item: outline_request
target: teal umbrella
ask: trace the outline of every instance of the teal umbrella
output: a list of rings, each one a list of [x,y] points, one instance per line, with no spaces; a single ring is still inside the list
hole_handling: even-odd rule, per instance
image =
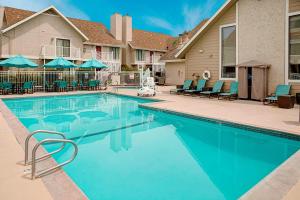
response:
[[[0,66],[7,67],[26,68],[35,68],[39,66],[35,63],[24,57],[20,55],[16,55],[18,56],[11,57],[7,59],[0,62]]]
[[[108,68],[108,66],[107,66],[101,62],[95,59],[91,59],[87,61],[79,66],[81,68],[90,68],[101,69]]]
[[[74,68],[78,67],[77,65],[61,57],[59,57],[51,61],[44,65],[45,68]]]

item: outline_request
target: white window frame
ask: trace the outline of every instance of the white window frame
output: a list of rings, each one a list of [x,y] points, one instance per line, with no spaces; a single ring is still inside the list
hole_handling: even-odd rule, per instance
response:
[[[71,43],[72,45],[71,41],[72,43],[71,39],[62,37],[55,37],[55,43],[54,41],[55,45],[55,57],[59,57],[57,55],[57,41],[58,39],[65,40],[69,40],[70,42],[70,56],[68,57],[63,57],[66,58],[71,58],[71,45],[72,47]]]
[[[238,62],[238,36],[237,32],[238,33],[237,29],[238,31],[237,23],[233,23],[229,24],[221,25],[219,28],[219,80],[227,80],[236,81],[238,78],[238,74],[237,67],[235,72],[236,74],[235,78],[223,78],[222,75],[222,30],[223,28],[235,26],[236,31],[236,66]]]
[[[289,13],[289,0],[286,0],[286,16],[285,39],[285,82],[286,84],[295,83],[300,83],[300,80],[295,80],[289,79],[289,23],[290,17],[300,15],[300,11],[294,12]]]

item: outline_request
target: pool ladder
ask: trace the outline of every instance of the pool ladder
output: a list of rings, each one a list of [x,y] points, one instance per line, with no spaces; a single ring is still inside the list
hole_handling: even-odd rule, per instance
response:
[[[26,137],[25,144],[25,154],[24,165],[31,165],[31,179],[33,180],[36,178],[38,178],[50,173],[63,166],[68,164],[74,160],[78,153],[78,147],[76,143],[71,140],[66,139],[65,135],[63,133],[52,131],[42,130],[38,130],[33,132]],[[70,144],[74,147],[74,151],[70,159],[62,163],[50,168],[41,171],[37,174],[36,170],[36,166],[37,162],[48,159],[52,155],[61,151],[64,149],[66,144]],[[45,139],[39,142],[33,147],[32,152],[32,157],[30,162],[29,157],[29,144],[30,138],[39,133],[41,133],[53,135],[57,135],[61,137],[61,139]],[[36,156],[36,153],[39,147],[44,144],[53,144],[55,143],[62,143],[61,147],[56,150],[39,157]]]

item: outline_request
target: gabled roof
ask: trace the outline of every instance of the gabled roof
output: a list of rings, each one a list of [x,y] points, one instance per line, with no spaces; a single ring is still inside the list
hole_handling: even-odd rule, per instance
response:
[[[174,37],[173,37],[169,35],[159,33],[151,32],[140,30],[133,29],[132,37],[132,41],[129,42],[130,46],[135,49],[142,49],[149,50],[166,52],[168,48],[170,41],[174,40]]]
[[[237,0],[227,0],[221,8],[205,23],[204,26],[199,29],[190,40],[189,42],[185,44],[183,48],[174,56],[177,58],[182,58],[188,50],[192,47],[199,37],[201,37],[203,33],[225,13],[231,6],[235,4]]]
[[[74,26],[75,27],[83,33],[89,40],[84,43],[90,44],[113,46],[123,46],[122,42],[115,39],[106,28],[102,23],[88,21],[86,20],[77,19],[73,18],[67,18]],[[5,18],[7,25],[5,29],[4,30],[11,27],[29,17],[33,16],[36,12],[8,7],[5,7]]]
[[[179,60],[176,58],[176,54],[183,48],[182,44],[180,47],[179,44],[179,35],[174,41],[174,46],[171,48],[169,48],[169,51],[162,56],[160,60],[167,61]],[[198,30],[200,30],[203,26],[203,25],[209,20],[205,19],[199,23],[196,27],[187,33],[188,40],[189,40],[196,34]]]
[[[20,15],[18,15],[14,17],[13,13],[9,14],[8,13],[9,17],[13,18],[12,21],[16,23],[14,23],[1,31],[4,33],[26,22],[40,15],[41,14],[47,12],[45,11],[53,10],[61,17],[72,27],[86,40],[88,40],[88,37],[79,30],[72,22],[61,13],[53,6],[48,7],[40,11],[35,13],[33,11],[31,15],[29,15],[30,11],[25,12],[23,16],[22,15],[22,11],[20,10],[16,12]],[[5,8],[5,17],[7,14],[7,10]],[[7,17],[6,19],[7,23],[9,23]],[[9,9],[12,10],[12,8]],[[26,16],[27,15],[29,16]],[[22,18],[24,19],[21,19]]]

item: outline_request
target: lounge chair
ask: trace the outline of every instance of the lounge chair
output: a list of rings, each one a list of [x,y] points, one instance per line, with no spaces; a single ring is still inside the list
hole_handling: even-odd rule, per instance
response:
[[[263,102],[265,105],[273,103],[277,103],[278,99],[278,96],[288,95],[290,94],[291,86],[292,85],[278,85],[276,89],[275,93],[272,94],[265,98]]]
[[[181,93],[185,91],[190,89],[192,82],[192,80],[185,80],[184,84],[182,88],[172,89],[170,90],[170,94],[175,93],[176,94]]]
[[[228,98],[230,101],[233,98],[237,99],[238,95],[238,82],[236,81],[232,81],[234,82],[231,82],[230,86],[230,90],[229,92],[221,93],[218,95],[218,99],[222,99],[223,97],[223,99]]]
[[[67,91],[67,82],[65,81],[58,81],[57,84],[57,88],[59,92]]]
[[[196,89],[189,90],[185,90],[184,93],[187,94],[196,94],[202,92],[205,87],[206,83],[206,80],[202,79],[200,81],[199,79],[197,85]]]
[[[219,95],[217,94],[221,93],[222,87],[223,89],[224,81],[218,80],[214,85],[212,91],[206,91],[200,92],[200,95],[209,97],[209,98],[214,95]]]

